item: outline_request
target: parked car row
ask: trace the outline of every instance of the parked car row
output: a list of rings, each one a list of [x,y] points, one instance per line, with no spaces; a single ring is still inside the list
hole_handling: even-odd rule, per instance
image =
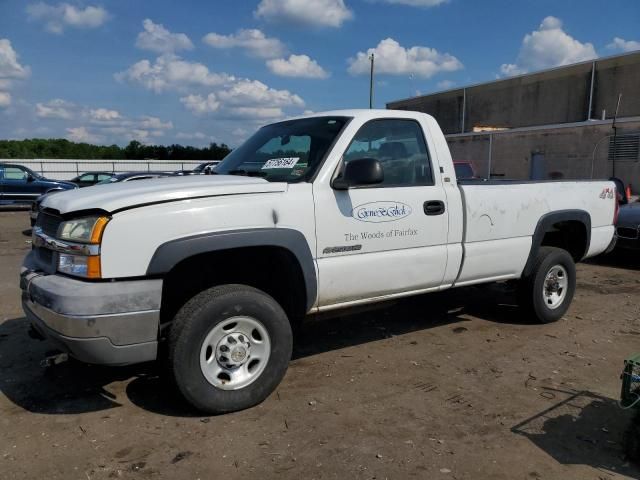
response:
[[[212,174],[215,167],[220,161],[211,161],[200,164],[192,170],[168,171],[146,171],[119,173],[100,171],[86,172],[73,178],[69,181],[63,181],[47,178],[22,165],[4,163],[0,163],[0,205],[31,205],[30,222],[34,226],[42,202],[45,197],[53,193],[74,189],[106,184],[141,180],[173,176]]]
[[[88,187],[92,185],[178,175],[188,175],[211,174],[219,161],[211,161],[200,164],[192,170],[168,171],[151,171],[118,173],[99,171],[86,172],[68,181],[51,179],[35,172],[29,168],[18,164],[0,163],[0,205],[33,204],[41,195],[53,192],[57,192],[71,189]]]

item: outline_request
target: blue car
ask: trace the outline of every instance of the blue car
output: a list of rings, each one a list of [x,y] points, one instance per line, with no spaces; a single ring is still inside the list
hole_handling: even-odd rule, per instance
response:
[[[19,204],[30,205],[40,196],[46,193],[54,192],[78,188],[77,185],[70,182],[48,179],[23,166],[14,164],[0,163],[0,205],[6,205]]]

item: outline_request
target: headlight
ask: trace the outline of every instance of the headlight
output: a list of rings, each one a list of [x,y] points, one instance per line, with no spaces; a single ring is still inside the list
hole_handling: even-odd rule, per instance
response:
[[[80,243],[84,243],[99,244],[105,227],[109,220],[107,217],[97,216],[92,216],[66,221],[61,223],[58,229],[57,238]]]
[[[105,228],[110,218],[99,216],[90,216],[66,221],[60,224],[57,234],[57,239],[76,243],[69,246],[74,252],[63,251],[58,254],[58,271],[66,274],[88,278],[97,279],[101,278],[100,242]],[[89,244],[85,246],[76,244]],[[75,254],[76,248],[79,254]]]
[[[58,271],[66,274],[88,278],[101,278],[100,255],[93,256],[75,255],[60,253],[58,259]]]

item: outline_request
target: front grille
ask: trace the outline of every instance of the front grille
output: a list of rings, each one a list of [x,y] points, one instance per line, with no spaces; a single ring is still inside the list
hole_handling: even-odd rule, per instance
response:
[[[38,215],[36,222],[36,226],[40,227],[45,234],[50,236],[55,237],[57,233],[59,225],[62,223],[63,219],[59,216],[50,213],[45,211],[41,211]]]
[[[58,254],[52,250],[42,247],[33,247],[33,253],[34,257],[33,258],[36,270],[49,274],[55,273],[57,268]]]
[[[37,247],[39,248],[35,248],[36,256],[37,256],[37,260],[40,264],[44,264],[47,265],[52,263],[53,259],[54,252],[53,251],[46,248],[45,248]]]
[[[617,236],[622,238],[631,239],[637,239],[638,237],[638,229],[636,228],[624,227],[617,227],[616,230]]]

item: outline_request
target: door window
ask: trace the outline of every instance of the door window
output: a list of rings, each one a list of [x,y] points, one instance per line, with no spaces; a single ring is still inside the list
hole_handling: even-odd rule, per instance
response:
[[[27,172],[19,167],[4,167],[4,180],[25,181],[27,180]]]
[[[383,183],[371,187],[390,186],[404,186],[433,185],[433,176],[427,148],[420,125],[412,120],[389,119],[390,120],[372,120],[360,128],[343,157],[345,163],[359,158],[375,158],[382,164],[384,175]]]

